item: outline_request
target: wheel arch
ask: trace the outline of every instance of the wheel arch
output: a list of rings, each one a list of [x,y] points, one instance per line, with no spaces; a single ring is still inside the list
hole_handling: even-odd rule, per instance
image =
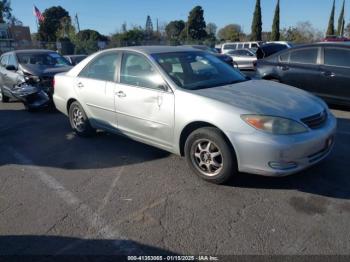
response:
[[[74,98],[70,98],[67,102],[66,109],[67,110],[67,114],[69,114],[69,109],[72,103],[76,102],[78,100]]]
[[[215,125],[208,122],[202,121],[194,121],[196,122],[192,122],[186,125],[182,130],[179,141],[179,145],[180,155],[183,156],[184,156],[185,146],[186,141],[190,134],[196,130],[201,128],[208,127],[212,127],[217,129],[223,134],[224,138],[229,145],[232,151],[235,155],[237,158],[237,155],[234,147],[229,139],[225,133],[220,128]]]

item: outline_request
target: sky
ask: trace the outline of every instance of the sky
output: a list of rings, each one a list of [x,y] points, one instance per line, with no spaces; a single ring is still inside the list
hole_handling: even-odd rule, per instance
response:
[[[11,0],[13,14],[26,25],[30,27],[32,33],[37,31],[36,21],[33,15],[33,5],[37,6],[39,10],[43,12],[46,8],[59,5],[66,9],[72,17],[78,12],[79,21],[81,29],[94,29],[105,35],[109,35],[120,30],[122,23],[126,22],[129,28],[135,25],[145,26],[147,14],[151,16],[155,28],[157,18],[160,24],[179,19],[187,20],[189,11],[196,5],[203,6],[205,19],[207,23],[212,22],[216,24],[219,28],[231,23],[241,24],[244,32],[250,32],[252,17],[255,5],[255,0],[97,0],[26,0]],[[292,26],[301,21],[310,21],[318,30],[325,31],[327,26],[331,7],[333,0],[281,0],[281,28]],[[276,2],[278,0],[261,0],[263,23],[263,31],[270,31]],[[336,0],[336,23],[343,0]],[[346,9],[346,15],[350,14],[350,0]],[[350,22],[350,15],[346,17],[346,23]]]

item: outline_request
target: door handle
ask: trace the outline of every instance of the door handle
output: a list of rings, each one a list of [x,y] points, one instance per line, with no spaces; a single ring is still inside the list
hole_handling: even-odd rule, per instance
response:
[[[329,71],[323,71],[322,74],[327,77],[332,77],[332,78],[336,76],[337,75],[333,72]]]
[[[121,98],[124,97],[126,97],[126,94],[122,91],[118,91],[120,92],[116,92],[116,95]]]
[[[290,69],[289,68],[288,66],[279,66],[279,67],[282,71],[286,71]]]
[[[83,88],[84,86],[80,81],[77,85],[78,88]]]

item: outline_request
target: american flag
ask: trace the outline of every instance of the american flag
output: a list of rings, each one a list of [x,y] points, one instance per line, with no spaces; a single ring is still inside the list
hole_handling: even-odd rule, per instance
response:
[[[33,12],[34,16],[36,16],[39,21],[43,22],[45,19],[41,12],[39,10],[35,5],[33,8]]]

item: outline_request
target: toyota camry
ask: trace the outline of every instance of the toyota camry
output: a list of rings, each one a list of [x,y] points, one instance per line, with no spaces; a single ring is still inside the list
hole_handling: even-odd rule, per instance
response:
[[[293,174],[311,166],[326,158],[333,146],[336,127],[336,120],[324,102],[308,92],[282,84],[263,80],[251,80],[216,57],[206,52],[185,47],[147,46],[104,50],[89,57],[68,72],[55,75],[54,100],[56,108],[68,116],[73,130],[80,136],[90,136],[100,129],[126,136],[133,139],[185,157],[191,169],[201,178],[214,183],[223,183],[236,173],[241,172],[270,176],[283,176]]]

